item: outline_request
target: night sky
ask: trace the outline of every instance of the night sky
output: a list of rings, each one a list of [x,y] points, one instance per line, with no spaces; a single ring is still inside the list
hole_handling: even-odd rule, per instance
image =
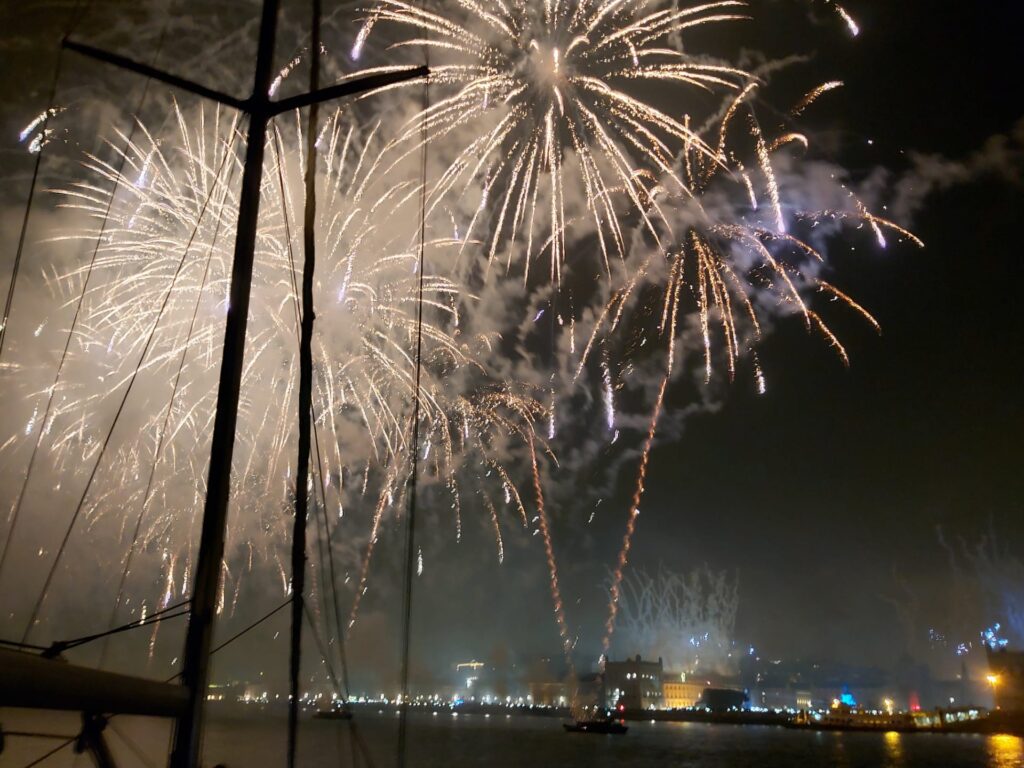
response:
[[[741,600],[735,638],[769,656],[821,658],[890,667],[906,651],[920,650],[930,625],[952,624],[944,598],[955,580],[948,551],[996,533],[1004,551],[1024,557],[1024,478],[1020,437],[1024,431],[1022,321],[1017,302],[1024,279],[1020,241],[1024,112],[1014,80],[1022,67],[1020,33],[1008,0],[969,4],[944,0],[845,3],[863,29],[855,42],[840,32],[828,11],[818,7],[810,24],[804,6],[779,0],[768,56],[795,51],[811,57],[791,70],[794,84],[843,79],[846,83],[803,123],[817,150],[861,180],[884,166],[889,190],[919,170],[911,153],[939,156],[967,168],[993,136],[1018,136],[1000,172],[962,173],[955,183],[928,196],[909,224],[928,246],[922,252],[904,242],[879,252],[864,236],[837,243],[828,255],[830,279],[874,314],[884,328],[880,336],[854,314],[838,315],[835,328],[853,360],[850,369],[796,317],[783,318],[758,351],[769,391],[758,397],[746,366],[733,386],[715,389],[715,408],[690,416],[679,439],[655,445],[632,562],[653,571],[661,564],[684,571],[700,563],[738,573]],[[559,652],[538,541],[513,543],[504,566],[496,567],[485,527],[468,529],[464,543],[442,545],[438,564],[417,587],[414,631],[421,668],[508,648],[523,657]],[[620,539],[635,470],[623,469],[614,498],[604,498],[595,524],[585,524],[593,503],[554,511],[556,547],[563,547],[569,619],[579,626],[581,657],[595,658],[603,606],[601,586]],[[5,265],[13,255],[20,201],[27,186],[25,154],[13,145],[17,132],[42,106],[52,47],[48,29],[35,17],[0,34],[1,51],[18,52],[19,86],[9,73],[3,76],[3,176],[8,179],[3,234]],[[891,599],[907,602],[904,584],[922,607],[919,626],[906,630]],[[683,409],[694,393],[688,385],[669,392],[668,409]],[[393,637],[368,643],[368,656],[392,649]],[[26,67],[25,52],[39,49],[36,66]]]
[[[1023,197],[1019,185],[981,179],[930,198],[913,225],[928,247],[923,253],[904,246],[879,254],[868,248],[831,253],[836,281],[876,314],[884,330],[880,338],[856,320],[840,333],[854,361],[849,371],[808,338],[800,321],[791,320],[765,345],[762,357],[772,388],[765,399],[737,386],[720,412],[695,418],[680,445],[659,449],[654,464],[656,505],[647,505],[646,530],[673,530],[678,537],[640,535],[645,556],[670,560],[674,549],[742,568],[741,624],[776,654],[835,653],[845,657],[887,658],[905,640],[880,595],[896,593],[890,578],[894,569],[931,597],[948,588],[948,563],[935,529],[973,541],[993,528],[1013,552],[1024,549],[1020,436],[1022,427],[1019,289],[1022,273],[1016,228]],[[999,19],[1009,11],[1009,3],[992,3],[967,11],[958,3],[909,2],[895,6],[862,4],[863,35],[854,45],[820,53],[811,66],[842,75],[846,83],[831,113],[856,164],[882,163],[899,176],[903,149],[960,159],[976,151],[992,135],[1011,132],[1021,115],[1020,103],[1005,86],[1008,73],[1020,67],[1020,49]]]

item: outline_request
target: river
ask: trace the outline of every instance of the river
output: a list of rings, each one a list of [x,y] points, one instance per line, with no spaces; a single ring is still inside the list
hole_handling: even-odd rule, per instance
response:
[[[457,768],[461,766],[583,768],[790,768],[1023,768],[1024,739],[1011,736],[806,732],[775,727],[633,722],[626,736],[567,735],[556,718],[458,715],[442,711],[435,715],[416,713],[409,718],[409,768]],[[284,766],[285,724],[279,716],[213,711],[207,731],[205,749],[208,767],[221,763],[228,768]],[[116,718],[107,734],[120,766],[158,766],[166,763],[167,726],[139,719]],[[352,765],[350,723],[304,719],[300,735],[299,764],[304,768]],[[373,766],[394,767],[398,719],[392,714],[361,714],[355,722],[356,731]],[[59,733],[73,733],[75,720],[69,716],[28,715],[0,709],[0,721],[8,731],[21,727]],[[0,767],[20,768],[57,743],[9,737]],[[89,761],[65,748],[42,766],[87,768]]]

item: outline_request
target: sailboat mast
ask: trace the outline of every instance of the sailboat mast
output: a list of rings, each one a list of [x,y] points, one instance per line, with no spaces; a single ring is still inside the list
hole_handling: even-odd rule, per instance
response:
[[[295,496],[295,513],[292,547],[292,600],[291,639],[289,671],[291,696],[289,707],[287,767],[294,768],[297,749],[299,686],[306,561],[306,535],[309,495],[309,471],[311,440],[313,358],[312,345],[315,316],[313,303],[314,297],[317,150],[316,145],[320,104],[313,102],[309,108],[306,152],[304,226],[303,231],[304,254],[301,295],[300,374],[298,405],[299,422]],[[312,0],[310,59],[310,93],[319,90],[321,0]]]
[[[253,91],[248,109],[249,123],[243,172],[227,315],[200,545],[183,662],[182,681],[188,692],[188,708],[176,722],[170,768],[198,768],[201,748],[201,726],[209,669],[210,652],[221,569],[231,481],[231,469],[236,430],[259,212],[266,132],[271,113],[269,101],[279,2],[275,0],[263,0]]]

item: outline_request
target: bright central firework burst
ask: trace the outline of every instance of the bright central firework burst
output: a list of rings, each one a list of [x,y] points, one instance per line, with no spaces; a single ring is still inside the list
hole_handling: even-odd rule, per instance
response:
[[[483,190],[466,239],[485,223],[488,260],[493,260],[504,249],[508,265],[518,247],[523,248],[526,273],[535,254],[550,250],[551,278],[560,279],[566,234],[576,215],[589,218],[597,234],[607,270],[611,254],[624,259],[628,248],[616,199],[624,198],[657,238],[655,222],[664,219],[655,199],[657,189],[667,183],[680,193],[688,189],[673,167],[678,145],[695,146],[712,158],[715,152],[687,124],[636,92],[645,84],[737,90],[752,78],[744,71],[684,54],[679,37],[692,27],[743,19],[743,2],[728,0],[679,9],[672,4],[645,0],[548,0],[544,2],[455,0],[457,13],[433,11],[402,0],[384,0],[369,13],[352,52],[357,58],[374,26],[389,22],[414,32],[395,47],[428,45],[438,60],[431,63],[432,81],[455,89],[407,124],[405,138],[414,144],[424,120],[426,140],[433,144],[468,128],[474,132],[429,191],[431,208],[460,199],[476,187]],[[585,194],[584,212],[571,209],[579,188]],[[550,235],[541,240],[535,237],[541,223]],[[571,172],[580,184],[567,182]]]

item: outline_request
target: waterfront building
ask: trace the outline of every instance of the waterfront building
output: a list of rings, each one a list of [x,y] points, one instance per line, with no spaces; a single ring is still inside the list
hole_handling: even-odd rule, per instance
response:
[[[995,650],[990,649],[988,653],[989,673],[987,678],[992,690],[995,707],[1006,712],[1024,713],[1024,651],[1009,651],[1005,649]]]
[[[666,674],[662,682],[663,704],[664,709],[682,709],[695,707],[700,699],[706,686],[705,681],[693,679],[688,680],[685,672],[678,674]]]
[[[627,710],[660,709],[664,703],[663,682],[664,672],[662,658],[657,661],[645,661],[638,655],[634,658],[619,662],[608,661],[605,666],[603,684],[603,697],[608,708],[622,707]]]

